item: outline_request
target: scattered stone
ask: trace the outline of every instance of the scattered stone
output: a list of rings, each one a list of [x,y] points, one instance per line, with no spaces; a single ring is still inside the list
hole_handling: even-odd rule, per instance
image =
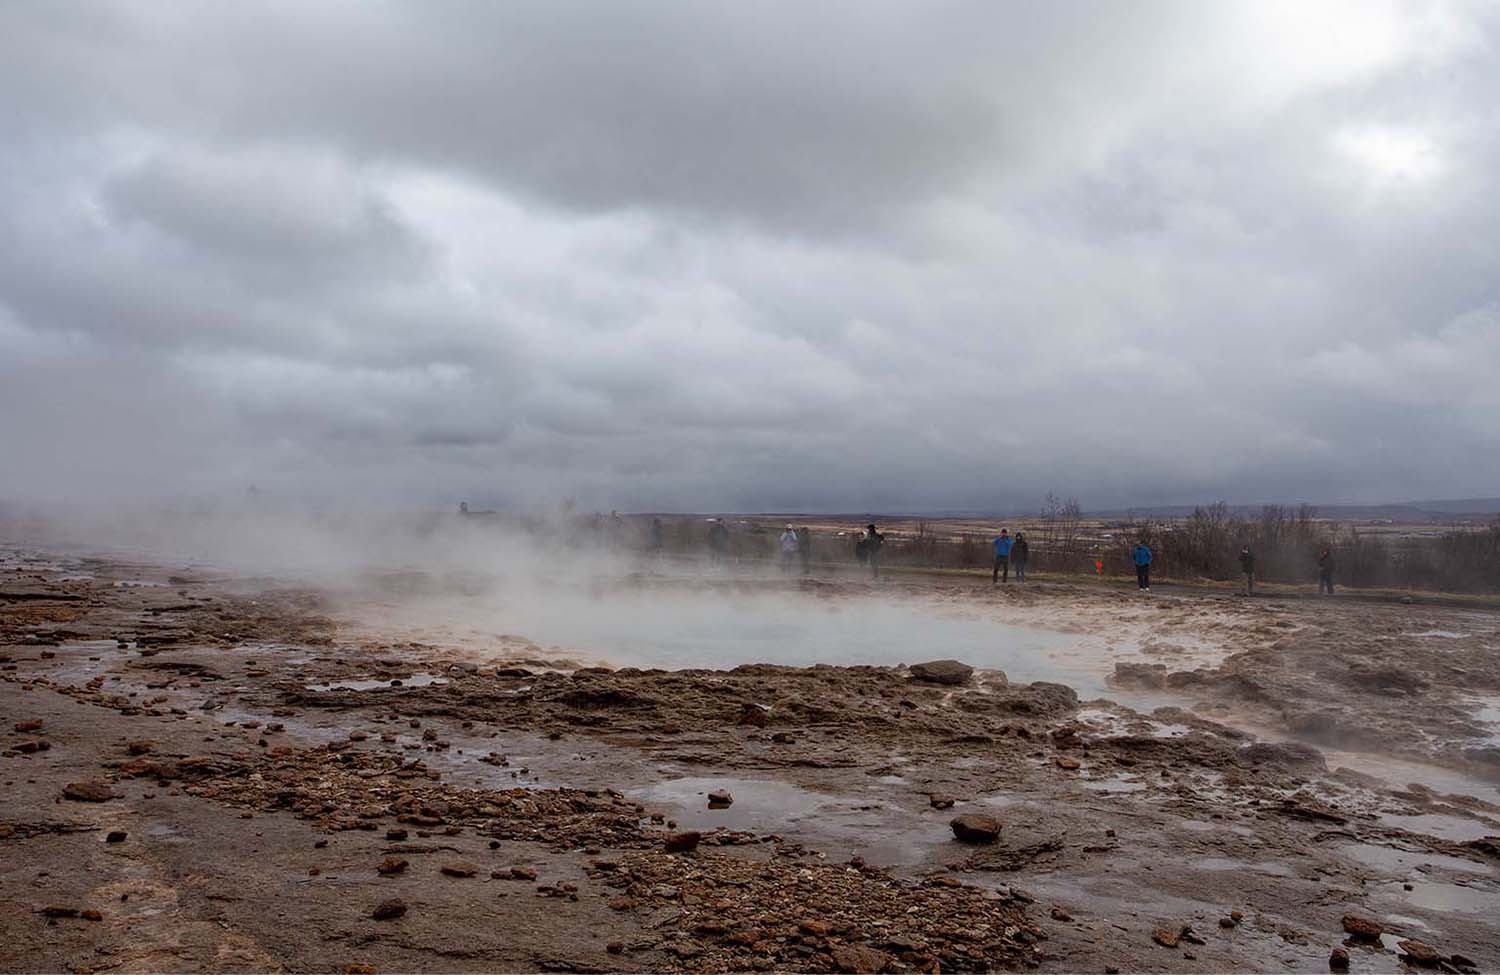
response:
[[[974,672],[974,668],[955,660],[947,659],[914,664],[909,667],[913,680],[944,685],[962,685],[970,680]]]
[[[14,723],[14,730],[18,733],[30,733],[40,731],[43,726],[43,719],[30,719],[21,721]]]
[[[1081,762],[1077,759],[1070,756],[1059,755],[1055,757],[1054,761],[1057,766],[1066,770],[1076,770],[1081,768]]]
[[[70,783],[64,786],[62,794],[64,798],[75,801],[88,802],[104,802],[116,797],[108,784],[90,781],[86,782]]]
[[[764,705],[751,702],[745,702],[737,719],[739,724],[754,727],[764,727],[768,724],[770,708]]]
[[[1073,920],[1071,914],[1065,909],[1059,906],[1053,906],[1048,913],[1052,919],[1062,922],[1069,922]]]
[[[804,933],[812,935],[816,937],[826,937],[830,929],[829,925],[825,922],[813,919],[805,919],[798,922],[798,929]]]
[[[1350,966],[1350,957],[1348,951],[1343,946],[1333,947],[1328,960],[1329,970],[1336,972],[1341,972],[1348,971]]]
[[[726,808],[734,802],[732,794],[725,790],[716,790],[708,793],[707,798],[709,808]]]
[[[124,841],[127,837],[127,832],[122,830],[113,830],[106,835],[106,843],[119,843]]]
[[[408,861],[399,857],[390,856],[385,858],[377,867],[377,872],[382,875],[386,876],[390,876],[398,874],[406,870],[409,865]]]
[[[957,840],[969,843],[993,843],[998,839],[1002,826],[999,820],[991,816],[980,814],[964,814],[953,819],[949,824]]]
[[[953,807],[956,801],[954,797],[946,795],[933,793],[929,797],[929,801],[932,808],[937,809],[948,809]]]
[[[701,833],[697,831],[684,831],[684,832],[669,834],[664,841],[664,850],[669,853],[682,853],[691,852],[697,848],[701,839]]]
[[[79,913],[79,909],[60,905],[48,905],[40,909],[39,913],[46,917],[55,918],[66,918],[77,917]]]
[[[380,902],[369,915],[376,921],[392,920],[402,917],[407,913],[408,908],[404,901],[398,898],[393,898]]]
[[[33,740],[20,742],[13,746],[14,751],[21,754],[33,754],[50,750],[52,744],[44,739]]]
[[[867,946],[843,945],[833,949],[831,954],[836,969],[841,972],[863,975],[883,972],[894,960],[889,954]]]
[[[625,944],[620,941],[611,941],[606,946],[606,951],[610,954],[618,955],[624,952],[625,948]]]
[[[103,913],[95,909],[82,909],[78,915],[81,919],[98,922],[103,920]]]
[[[535,870],[529,867],[521,866],[512,866],[510,869],[510,875],[512,879],[517,879],[531,881],[536,880],[537,874]]]
[[[1425,967],[1434,967],[1443,959],[1441,953],[1434,947],[1422,941],[1415,939],[1406,939],[1398,942],[1398,947],[1404,960],[1409,963]]]
[[[402,842],[407,840],[409,836],[408,830],[404,829],[388,829],[385,834],[386,841]]]
[[[372,964],[360,962],[346,963],[342,968],[343,975],[376,975],[377,971],[376,967]]]
[[[1179,933],[1170,929],[1162,927],[1157,927],[1152,934],[1152,940],[1165,947],[1174,948],[1178,946],[1180,938]]]
[[[154,742],[149,740],[142,739],[127,741],[126,748],[128,754],[135,756],[143,755],[151,752],[154,747]]]
[[[440,872],[445,875],[457,878],[464,878],[473,877],[478,871],[478,867],[471,863],[459,861],[441,865]]]
[[[640,902],[635,898],[626,896],[622,896],[611,899],[607,904],[610,909],[618,911],[623,911],[632,909],[638,906]]]
[[[1351,914],[1343,916],[1341,921],[1343,929],[1354,941],[1371,942],[1378,942],[1381,935],[1384,931],[1383,925],[1371,919]]]

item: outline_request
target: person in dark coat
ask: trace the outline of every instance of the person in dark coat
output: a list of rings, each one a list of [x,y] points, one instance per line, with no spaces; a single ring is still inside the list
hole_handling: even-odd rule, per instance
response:
[[[1333,578],[1334,566],[1334,559],[1329,548],[1324,546],[1317,557],[1317,563],[1319,579],[1319,595],[1332,595],[1334,591]]]
[[[880,557],[884,542],[884,535],[878,531],[874,523],[867,525],[867,531],[863,538],[867,559],[872,571],[872,578],[879,578]]]
[[[1239,555],[1239,560],[1246,582],[1246,594],[1253,594],[1255,569],[1255,558],[1250,548],[1245,545]]]
[[[1132,560],[1136,569],[1139,589],[1143,591],[1150,591],[1150,569],[1154,554],[1145,542],[1141,540],[1132,551]]]
[[[1029,559],[1029,543],[1022,532],[1017,531],[1011,551],[1010,562],[1014,569],[1018,583],[1025,581],[1027,564]]]

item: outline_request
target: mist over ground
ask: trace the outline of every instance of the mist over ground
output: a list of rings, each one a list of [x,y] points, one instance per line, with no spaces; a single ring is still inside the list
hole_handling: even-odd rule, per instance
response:
[[[261,492],[297,502],[449,508],[459,500],[532,508],[567,496],[601,510],[1018,510],[1052,489],[1096,507],[1214,500],[1362,501],[1491,495],[1500,473],[1500,298],[1496,282],[1500,10],[1488,3],[788,4],[140,4],[6,4],[0,25],[0,500],[198,502]]]

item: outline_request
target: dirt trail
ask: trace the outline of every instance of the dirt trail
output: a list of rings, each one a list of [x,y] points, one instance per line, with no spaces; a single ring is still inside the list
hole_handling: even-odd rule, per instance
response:
[[[1359,971],[1400,971],[1429,944],[1451,970],[1500,968],[1500,812],[1482,700],[1495,693],[1495,618],[1424,606],[1356,607],[1191,595],[1153,600],[1056,584],[999,592],[961,580],[898,580],[899,595],[1101,639],[1129,634],[1129,664],[1116,675],[1121,699],[1170,698],[1182,706],[1143,714],[1112,702],[1084,702],[1061,683],[1013,683],[990,671],[953,685],[923,682],[901,667],[738,667],[724,672],[585,668],[517,637],[486,652],[372,630],[323,593],[246,580],[174,576],[169,568],[10,554],[0,570],[0,695],[5,716],[0,832],[1,969],[38,970],[818,970],[1320,970],[1342,945]],[[1328,760],[1308,740],[1358,753],[1373,734],[1420,769],[1449,773],[1463,794],[1386,782]],[[948,824],[958,815],[997,818],[998,842],[959,843]],[[819,599],[869,599],[869,585],[840,578],[818,584]],[[1385,940],[1346,942],[1345,914],[1382,923]],[[702,832],[693,852],[667,850],[688,829]],[[371,917],[393,898],[405,909],[392,920]],[[1245,726],[1301,741],[1253,741]]]

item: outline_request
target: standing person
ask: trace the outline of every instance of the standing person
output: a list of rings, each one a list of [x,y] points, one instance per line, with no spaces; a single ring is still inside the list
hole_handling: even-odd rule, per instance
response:
[[[999,581],[1003,569],[1005,582],[1009,580],[1009,565],[1013,542],[1007,530],[1002,528],[1000,534],[993,539],[994,553],[994,559],[992,573],[992,585]]]
[[[661,553],[664,543],[664,529],[660,518],[653,517],[649,527],[648,540],[648,548],[652,555],[656,556]]]
[[[1014,567],[1018,583],[1024,582],[1025,578],[1027,563],[1029,559],[1029,544],[1023,533],[1017,531],[1009,559]]]
[[[1333,581],[1334,559],[1329,548],[1325,546],[1321,550],[1317,558],[1317,563],[1319,579],[1319,595],[1332,595],[1334,591]]]
[[[1150,591],[1150,568],[1153,558],[1152,551],[1143,539],[1132,549],[1132,560],[1135,565],[1139,589],[1143,591]]]
[[[709,544],[711,560],[715,565],[722,562],[727,552],[729,537],[728,530],[722,519],[714,518],[709,529]]]
[[[797,541],[802,573],[806,576],[810,571],[810,563],[811,543],[810,530],[804,526],[796,530]]]
[[[784,573],[790,571],[793,559],[797,556],[799,547],[797,535],[792,525],[788,524],[779,539],[780,560],[781,568]]]
[[[875,524],[871,523],[867,527],[867,531],[863,538],[869,563],[872,571],[872,578],[879,578],[879,571],[880,554],[884,541],[884,535],[877,531]]]
[[[1250,548],[1245,545],[1238,556],[1246,582],[1246,594],[1253,594],[1255,566],[1255,558]]]

